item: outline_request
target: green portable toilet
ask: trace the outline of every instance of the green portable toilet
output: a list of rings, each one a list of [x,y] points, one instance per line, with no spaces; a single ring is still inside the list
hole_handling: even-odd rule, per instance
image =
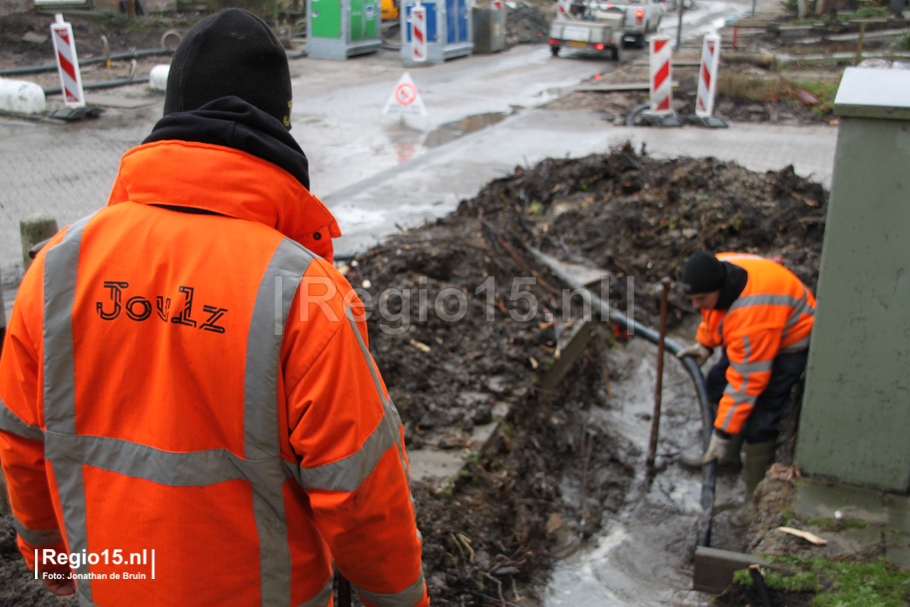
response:
[[[349,57],[378,51],[381,45],[381,13],[380,0],[310,0],[307,4],[307,56],[313,58],[344,60]]]

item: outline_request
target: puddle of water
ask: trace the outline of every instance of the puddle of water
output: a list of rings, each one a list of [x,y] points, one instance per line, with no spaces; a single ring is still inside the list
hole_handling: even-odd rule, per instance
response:
[[[467,134],[478,131],[495,124],[501,121],[509,115],[509,113],[503,112],[494,112],[469,116],[461,120],[447,123],[428,133],[423,145],[429,148],[437,147],[455,140]]]

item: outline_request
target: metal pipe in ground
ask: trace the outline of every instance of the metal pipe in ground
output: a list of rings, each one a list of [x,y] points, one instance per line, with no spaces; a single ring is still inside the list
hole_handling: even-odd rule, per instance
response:
[[[83,83],[83,88],[87,90],[110,88],[135,84],[149,83],[150,77],[139,77],[131,79],[122,79],[98,82]],[[62,87],[51,87],[42,90],[46,96],[62,94]]]
[[[681,38],[683,22],[684,0],[677,0],[678,4],[678,9],[679,13],[678,18],[678,24],[677,37],[675,49],[677,51],[679,51],[681,47]]]
[[[860,25],[859,37],[856,52],[855,65],[859,65],[862,60],[862,54],[864,43],[864,38],[866,22],[862,22]]]
[[[101,57],[90,57],[79,61],[81,66],[99,63],[105,63],[110,60],[137,59],[141,57],[169,54],[173,54],[174,50],[162,48],[160,49],[155,49],[132,51]],[[52,71],[58,70],[56,63],[50,64],[31,66],[27,66],[0,70],[0,76],[11,76]]]
[[[660,314],[660,324],[658,346],[655,399],[654,409],[652,418],[649,448],[646,463],[649,478],[653,475],[659,434],[659,429],[661,412],[662,384],[668,306],[668,297],[671,279],[666,277],[661,281],[662,287]]]

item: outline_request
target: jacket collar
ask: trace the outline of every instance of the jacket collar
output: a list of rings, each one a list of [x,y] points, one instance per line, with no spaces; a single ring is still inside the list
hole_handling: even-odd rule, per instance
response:
[[[292,175],[274,164],[245,152],[227,147],[205,143],[170,140],[144,144],[129,151],[122,157],[119,171],[108,202],[108,206],[124,202],[192,208],[260,223],[273,228],[325,259],[331,260],[333,253],[332,239],[342,234],[332,213]]]
[[[722,310],[727,310],[739,298],[746,286],[749,278],[747,270],[739,266],[729,262],[722,262],[725,269],[725,281],[720,293],[715,309]]]

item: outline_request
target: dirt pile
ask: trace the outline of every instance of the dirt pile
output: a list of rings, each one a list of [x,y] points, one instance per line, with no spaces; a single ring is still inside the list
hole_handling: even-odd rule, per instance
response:
[[[508,9],[506,13],[506,25],[505,41],[507,46],[526,43],[544,43],[548,42],[549,26],[549,20],[544,12],[535,6],[527,4],[523,4],[513,9]]]
[[[547,159],[528,171],[518,168],[514,175],[491,182],[475,199],[461,203],[458,214],[483,218],[523,244],[528,243],[564,260],[584,263],[610,271],[617,278],[610,293],[611,304],[626,309],[626,276],[635,278],[635,316],[647,324],[654,324],[656,307],[652,294],[663,276],[676,278],[686,257],[697,249],[754,253],[780,261],[814,291],[817,281],[828,194],[821,185],[795,175],[792,166],[778,172],[754,173],[736,165],[711,158],[659,160],[635,152],[628,143],[611,153],[574,160]],[[678,320],[691,308],[676,289],[671,297],[671,321]]]

